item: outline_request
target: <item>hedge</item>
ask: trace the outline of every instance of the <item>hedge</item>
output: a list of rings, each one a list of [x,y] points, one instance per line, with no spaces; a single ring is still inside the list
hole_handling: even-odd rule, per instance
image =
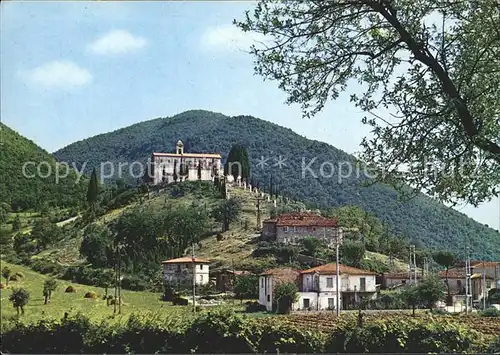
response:
[[[403,320],[371,323],[359,328],[354,324],[346,324],[334,330],[329,334],[296,327],[279,321],[269,323],[246,317],[227,310],[202,311],[196,318],[184,317],[170,317],[166,320],[147,314],[131,315],[126,323],[94,323],[81,314],[57,321],[43,320],[33,324],[13,323],[3,329],[1,351],[12,353],[223,353],[352,353],[374,352],[395,353],[479,353],[492,348],[479,333],[460,326],[441,321],[429,321],[423,322]]]

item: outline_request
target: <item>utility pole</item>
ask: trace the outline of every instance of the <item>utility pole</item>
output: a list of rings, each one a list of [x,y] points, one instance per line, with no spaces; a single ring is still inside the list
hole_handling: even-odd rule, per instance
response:
[[[423,269],[422,276],[424,277],[428,276],[429,270],[428,260],[426,256],[423,261]]]
[[[471,297],[472,288],[471,281],[471,268],[470,263],[469,246],[467,246],[466,249],[466,262],[465,266],[466,282],[466,302],[465,309],[466,313],[469,313],[469,310],[472,310]]]
[[[196,293],[196,280],[195,275],[196,277],[195,266],[196,266],[195,261],[195,255],[194,242],[192,242],[192,288],[193,308],[193,312],[196,312],[196,299],[195,301]]]
[[[341,240],[342,229],[340,228],[339,227],[335,233],[335,237],[336,257],[336,301],[337,302],[336,313],[337,316],[340,316],[340,275],[339,250],[339,246],[341,242],[340,238]]]
[[[485,267],[485,263],[484,260],[482,264],[483,266],[482,284],[483,292],[483,311],[486,310],[486,300],[487,296],[486,283],[486,274]]]
[[[414,283],[416,286],[417,282],[417,277],[416,264],[415,245],[410,245],[409,265],[409,282],[410,284]]]
[[[114,285],[114,307],[113,314],[116,314],[117,310],[117,306],[116,301],[117,303],[117,299],[118,293],[117,295],[118,287],[118,243],[116,243],[115,255],[114,272],[114,276],[115,280]]]

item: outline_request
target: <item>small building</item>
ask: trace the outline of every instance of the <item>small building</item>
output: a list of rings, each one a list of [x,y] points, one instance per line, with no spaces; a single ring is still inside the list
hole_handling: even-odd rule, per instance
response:
[[[495,288],[495,278],[491,276],[492,272],[488,273],[486,267],[484,269],[476,267],[472,267],[473,264],[471,263],[472,274],[471,275],[471,292],[473,301],[478,301],[482,299],[484,294],[485,296],[489,290]],[[448,284],[450,288],[450,295],[466,295],[466,279],[465,268],[459,267],[453,267],[448,270]],[[446,270],[442,270],[439,272],[439,276],[446,284]],[[485,278],[483,280],[483,269]]]
[[[163,153],[153,152],[151,156],[151,166],[150,171],[152,185],[163,183],[167,184],[176,181],[193,180],[197,181],[200,174],[200,180],[205,181],[212,181],[214,176],[223,174],[221,161],[223,157],[217,153],[184,153],[184,143],[179,140],[175,147],[175,153]],[[183,177],[181,172],[188,173]]]
[[[244,275],[254,275],[248,271],[234,270],[224,269],[218,271],[214,273],[216,282],[216,289],[221,292],[233,291],[233,282],[236,277]]]
[[[209,283],[209,267],[210,261],[206,259],[200,258],[184,257],[173,259],[162,262],[163,268],[163,273],[165,281],[174,285],[185,285],[192,284],[193,276],[195,277],[195,281],[197,285],[203,285]]]
[[[272,311],[274,302],[273,296],[276,286],[283,282],[292,282],[296,284],[299,290],[299,296],[297,301],[292,306],[292,310],[332,310],[336,308],[336,296],[337,292],[336,283],[336,264],[327,264],[306,270],[301,271],[288,268],[280,268],[269,270],[260,275],[259,284],[259,303],[265,306],[268,311]],[[376,297],[377,287],[375,280],[376,273],[369,271],[343,265],[339,266],[340,281],[339,279],[341,308],[346,309],[357,303],[363,298],[372,298]]]
[[[383,273],[381,279],[381,286],[388,289],[406,286],[406,285],[410,284],[410,277],[408,272],[401,272],[397,273]],[[416,276],[417,276],[417,283],[422,280],[422,276],[419,272]]]
[[[299,244],[301,239],[308,237],[313,237],[325,240],[328,245],[332,245],[332,239],[338,237],[340,243],[342,239],[342,231],[338,224],[336,219],[324,217],[315,212],[293,212],[291,213],[285,213],[280,215],[275,218],[268,219],[264,221],[261,235],[263,240],[274,240],[279,243],[288,244]]]
[[[267,311],[272,311],[274,303],[274,292],[279,284],[286,282],[290,282],[295,283],[300,288],[300,270],[295,269],[291,268],[274,268],[266,271],[260,275],[259,280],[259,303],[265,306]]]

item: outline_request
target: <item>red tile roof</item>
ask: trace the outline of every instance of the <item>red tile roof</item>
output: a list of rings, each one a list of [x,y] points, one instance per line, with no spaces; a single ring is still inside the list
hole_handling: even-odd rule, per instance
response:
[[[279,227],[289,226],[304,227],[337,227],[338,225],[337,220],[332,218],[327,218],[317,214],[313,212],[294,212],[282,214],[277,217],[273,219],[269,219],[264,221],[264,223],[275,223]]]
[[[173,259],[171,259],[166,261],[162,261],[162,264],[179,263],[192,263],[192,257],[188,256],[179,258]],[[210,263],[210,261],[206,259],[200,258],[196,258],[195,256],[195,263]]]
[[[272,276],[273,279],[276,285],[283,282],[292,282],[298,285],[300,282],[300,271],[292,268],[276,268],[265,271],[261,276]]]
[[[301,272],[303,274],[315,273],[324,274],[336,274],[336,263],[331,263],[312,268]],[[356,268],[340,264],[339,265],[339,274],[360,275],[376,275],[376,273],[371,271]]]
[[[448,278],[456,278],[461,279],[466,277],[465,272],[465,270],[460,268],[450,268],[448,271]],[[439,276],[442,278],[446,278],[446,270],[443,270],[439,271]]]

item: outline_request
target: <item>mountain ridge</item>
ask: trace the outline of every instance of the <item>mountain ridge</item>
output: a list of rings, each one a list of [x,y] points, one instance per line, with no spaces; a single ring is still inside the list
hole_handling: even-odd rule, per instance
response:
[[[323,208],[344,205],[358,205],[390,226],[392,232],[423,243],[427,247],[438,249],[445,247],[453,250],[459,254],[463,254],[464,244],[468,238],[475,256],[491,260],[500,258],[500,236],[498,232],[475,221],[464,214],[441,204],[429,197],[421,195],[409,201],[400,200],[395,190],[388,186],[380,184],[362,187],[363,176],[350,176],[339,181],[339,172],[329,173],[329,178],[304,175],[304,163],[316,158],[317,164],[311,165],[316,172],[320,171],[319,162],[330,162],[334,165],[345,163],[355,164],[355,157],[327,143],[302,137],[290,129],[247,115],[230,116],[203,110],[190,110],[174,116],[156,118],[76,142],[55,152],[54,156],[60,161],[75,162],[78,167],[87,162],[86,172],[105,161],[111,164],[139,162],[145,163],[152,152],[173,151],[176,142],[180,139],[185,143],[185,152],[220,152],[225,159],[233,143],[247,146],[252,167],[252,174],[263,188],[268,184],[272,173],[274,183],[281,187],[281,192],[296,199],[310,202]],[[280,168],[275,166],[278,157],[285,157],[285,166]],[[259,165],[263,157],[268,159],[268,166]]]

